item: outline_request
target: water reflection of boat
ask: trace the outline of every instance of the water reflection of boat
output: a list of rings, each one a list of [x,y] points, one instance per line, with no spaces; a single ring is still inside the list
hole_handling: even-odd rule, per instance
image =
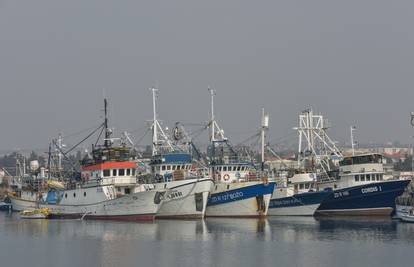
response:
[[[246,218],[242,219],[234,220],[230,218],[207,218],[206,223],[207,229],[210,235],[214,236],[217,236],[225,234],[229,234],[234,235],[241,234],[258,233],[266,235],[269,234],[270,230],[269,226],[268,219],[264,218]]]

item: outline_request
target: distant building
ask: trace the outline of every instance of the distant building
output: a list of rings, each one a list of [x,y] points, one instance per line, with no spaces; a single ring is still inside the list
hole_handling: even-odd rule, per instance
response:
[[[299,167],[298,162],[297,160],[283,159],[276,159],[272,160],[266,161],[266,163],[272,171],[273,170],[294,169],[298,169]]]

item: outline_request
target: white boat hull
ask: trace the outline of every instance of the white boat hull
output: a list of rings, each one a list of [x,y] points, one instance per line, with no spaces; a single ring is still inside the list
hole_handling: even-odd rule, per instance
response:
[[[410,210],[414,207],[411,206],[401,205],[396,204],[396,207],[395,212],[396,210],[395,216],[399,218],[400,218],[405,215],[408,215]]]
[[[261,182],[239,182],[241,183],[221,184],[217,184],[212,191],[209,202],[207,206],[206,215],[208,217],[262,217],[267,215],[270,201],[274,188],[274,182],[266,185]],[[258,202],[262,200],[262,203]]]
[[[18,212],[26,210],[32,211],[38,208],[37,202],[35,201],[22,199],[17,197],[12,196],[8,197],[10,198],[12,206],[13,211],[18,211]]]
[[[110,220],[126,220],[130,221],[149,220],[153,220],[161,205],[154,202],[157,192],[155,191],[134,193],[116,198],[97,203],[81,205],[66,205],[40,204],[40,208],[50,208],[52,218],[76,218]]]
[[[273,209],[269,209],[268,214],[268,216],[313,216],[315,212],[318,208],[320,205],[318,202],[318,204],[299,206],[293,207],[289,207]]]
[[[162,199],[157,191],[153,190],[134,193],[115,198],[115,189],[111,186],[82,188],[72,190],[60,191],[61,200],[54,204],[48,203],[43,201],[39,202],[11,197],[11,200],[18,210],[32,210],[40,208],[48,208],[50,211],[50,218],[70,218],[74,219],[81,218],[87,219],[118,220],[140,221],[141,220],[153,220],[161,205]]]
[[[414,215],[404,214],[405,215],[401,215],[400,219],[405,222],[407,222],[414,223]]]
[[[162,204],[155,218],[203,218],[205,215],[208,198],[214,184],[213,180],[206,178],[200,179],[191,179],[155,184],[155,190],[167,190]]]

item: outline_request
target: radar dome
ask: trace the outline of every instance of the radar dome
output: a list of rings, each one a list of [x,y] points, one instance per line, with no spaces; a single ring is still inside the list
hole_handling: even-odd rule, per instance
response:
[[[32,160],[34,161],[30,161],[30,169],[31,171],[35,171],[39,169],[39,161],[37,160]]]

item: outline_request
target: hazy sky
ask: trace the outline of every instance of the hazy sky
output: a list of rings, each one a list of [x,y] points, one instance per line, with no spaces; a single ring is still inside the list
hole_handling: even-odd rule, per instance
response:
[[[208,85],[217,89],[217,116],[227,135],[237,141],[249,136],[259,125],[261,106],[265,107],[271,114],[271,138],[275,140],[290,133],[297,122],[297,113],[310,106],[325,114],[332,124],[331,136],[338,141],[349,140],[349,125],[357,124],[357,139],[362,143],[396,140],[409,143],[414,130],[409,124],[409,112],[414,110],[414,2],[394,0],[328,0],[244,1],[240,0],[178,1],[48,0],[0,0],[0,149],[29,148],[46,147],[50,139],[60,131],[67,134],[99,124],[104,88],[111,105],[111,123],[117,131],[143,128],[152,116],[150,87],[157,81],[160,89],[159,114],[169,125],[176,121],[201,122],[208,120],[209,108]]]

